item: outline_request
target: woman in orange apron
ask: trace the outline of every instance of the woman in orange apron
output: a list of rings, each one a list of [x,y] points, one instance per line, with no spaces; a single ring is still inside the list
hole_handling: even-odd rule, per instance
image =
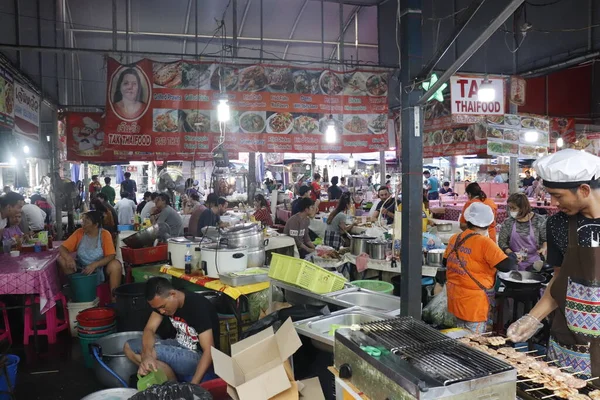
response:
[[[542,298],[529,313],[511,325],[507,332],[509,338],[516,342],[528,340],[543,326],[540,321],[553,312],[548,351],[548,357],[556,360],[560,367],[570,367],[583,378],[600,377],[600,158],[585,152],[567,149],[545,157],[534,163],[535,170],[544,180],[544,185],[552,198],[552,204],[557,206],[561,212],[549,218],[547,229],[549,233],[548,248],[548,261],[556,267],[554,276]]]

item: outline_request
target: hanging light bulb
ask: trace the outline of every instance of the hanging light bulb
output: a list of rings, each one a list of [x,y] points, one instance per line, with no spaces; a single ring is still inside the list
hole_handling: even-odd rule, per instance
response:
[[[562,148],[564,146],[564,142],[563,138],[558,138],[556,142],[556,146],[560,148]]]
[[[330,115],[325,134],[325,139],[326,143],[335,143],[337,140],[337,134],[334,120],[333,119],[332,115]]]
[[[26,144],[23,148],[24,153],[27,154],[30,152],[30,149]]]
[[[539,133],[537,131],[529,130],[531,131],[526,131],[524,137],[526,142],[531,143],[535,142],[537,141],[539,137]]]
[[[355,160],[352,154],[352,152],[348,160],[348,164],[349,168],[354,168],[355,166]]]
[[[493,86],[491,81],[486,76],[483,82],[479,86],[477,95],[480,102],[490,102],[494,100],[496,95],[495,90]]]
[[[229,121],[230,119],[230,108],[229,106],[227,97],[224,95],[219,99],[219,103],[217,107],[217,113],[218,121],[224,123]]]

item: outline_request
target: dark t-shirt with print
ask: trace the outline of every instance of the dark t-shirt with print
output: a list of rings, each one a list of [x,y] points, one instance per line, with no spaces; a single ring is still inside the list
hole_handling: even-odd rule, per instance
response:
[[[554,267],[561,267],[568,244],[568,236],[569,216],[560,212],[548,218],[547,223],[547,235],[548,245],[547,260],[548,264]],[[583,247],[591,247],[591,241],[594,237],[596,241],[600,235],[600,219],[589,219],[578,213],[577,218],[577,225],[579,245]]]
[[[219,348],[220,339],[219,336],[219,320],[215,308],[210,301],[200,294],[184,291],[185,299],[183,307],[177,310],[173,316],[163,318],[169,318],[171,323],[177,332],[176,339],[180,345],[190,350],[197,351],[203,350],[199,345],[199,335],[204,332],[212,329],[213,333],[214,347]]]

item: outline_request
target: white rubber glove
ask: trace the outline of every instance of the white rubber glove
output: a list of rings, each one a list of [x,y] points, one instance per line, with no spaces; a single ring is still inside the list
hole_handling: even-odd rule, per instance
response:
[[[529,339],[537,333],[544,325],[536,318],[528,314],[526,314],[518,320],[509,326],[507,333],[507,337],[512,341],[516,343],[525,341]]]

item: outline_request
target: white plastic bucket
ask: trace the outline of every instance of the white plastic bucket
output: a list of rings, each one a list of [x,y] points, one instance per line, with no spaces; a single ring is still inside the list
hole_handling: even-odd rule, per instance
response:
[[[80,312],[86,309],[91,308],[98,306],[99,300],[97,297],[94,301],[88,302],[68,302],[67,306],[69,317],[70,332],[72,337],[78,337],[77,326],[77,322],[76,318],[79,313]]]

